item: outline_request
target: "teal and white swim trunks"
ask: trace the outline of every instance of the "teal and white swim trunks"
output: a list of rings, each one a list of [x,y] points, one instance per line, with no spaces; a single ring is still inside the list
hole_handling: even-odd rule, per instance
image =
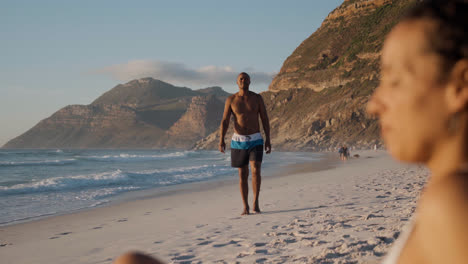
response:
[[[263,154],[263,146],[264,142],[260,132],[254,134],[248,135],[240,135],[236,133],[233,134],[231,144],[231,167],[242,167],[248,165],[249,161],[255,161],[262,162]]]

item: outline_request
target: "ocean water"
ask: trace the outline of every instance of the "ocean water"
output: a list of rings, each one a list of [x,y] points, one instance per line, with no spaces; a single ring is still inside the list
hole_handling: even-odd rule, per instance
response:
[[[230,167],[230,153],[223,154],[216,151],[182,151],[160,150],[66,150],[54,149],[52,150],[0,150],[0,225],[12,224],[17,222],[30,220],[40,217],[71,212],[82,209],[98,206],[113,201],[126,192],[152,189],[156,192],[162,187],[201,181],[220,180],[227,178],[237,177],[237,169]],[[294,152],[274,152],[270,155],[264,155],[263,172],[274,171],[281,166],[320,160],[320,154]]]

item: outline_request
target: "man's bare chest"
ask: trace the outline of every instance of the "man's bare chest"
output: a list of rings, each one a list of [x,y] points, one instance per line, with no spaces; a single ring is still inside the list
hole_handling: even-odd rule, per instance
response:
[[[234,113],[237,114],[241,115],[246,114],[254,114],[258,112],[258,104],[254,98],[240,98],[236,99],[232,102],[231,107]]]

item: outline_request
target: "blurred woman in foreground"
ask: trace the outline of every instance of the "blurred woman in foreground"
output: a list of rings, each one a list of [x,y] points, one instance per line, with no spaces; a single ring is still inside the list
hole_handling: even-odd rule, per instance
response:
[[[431,176],[420,198],[416,212],[410,225],[397,241],[384,263],[468,263],[468,25],[468,0],[440,0],[438,1],[421,1],[390,33],[386,39],[381,57],[382,80],[368,104],[368,112],[379,117],[382,136],[391,155],[400,161],[425,164],[431,171]]]

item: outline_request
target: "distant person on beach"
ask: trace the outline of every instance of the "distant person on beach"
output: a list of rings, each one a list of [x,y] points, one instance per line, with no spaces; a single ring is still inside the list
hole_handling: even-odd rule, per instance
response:
[[[231,144],[231,165],[238,168],[240,181],[240,189],[244,208],[242,215],[249,215],[248,194],[248,186],[249,162],[252,172],[252,184],[254,196],[253,204],[255,213],[260,213],[259,201],[259,197],[261,181],[261,165],[263,157],[263,147],[268,155],[271,151],[270,134],[270,128],[269,121],[264,102],[261,96],[253,92],[249,91],[250,81],[250,77],[247,73],[243,72],[237,76],[237,84],[239,88],[239,92],[229,97],[226,101],[225,107],[220,129],[220,138],[219,149],[223,154],[226,148],[225,139],[231,117],[233,115],[235,132],[232,137]],[[264,131],[266,137],[264,141],[260,132],[259,116],[260,117]]]
[[[338,153],[339,151],[340,159],[343,160],[344,160],[344,146],[342,146],[340,147]]]
[[[349,158],[350,154],[349,150],[347,146],[344,146],[343,150],[343,154],[344,160],[347,160]]]
[[[344,146],[340,147],[339,151],[340,157],[341,160],[344,161],[348,159],[349,155],[350,155],[349,150],[346,146],[342,145]]]
[[[468,263],[468,70],[468,1],[464,0],[419,1],[414,8],[394,27],[385,40],[381,56],[381,82],[368,103],[368,112],[379,117],[382,135],[388,150],[393,157],[404,162],[426,165],[431,170],[431,174],[418,202],[416,211],[407,227],[401,234],[385,260],[384,264],[403,263]]]

